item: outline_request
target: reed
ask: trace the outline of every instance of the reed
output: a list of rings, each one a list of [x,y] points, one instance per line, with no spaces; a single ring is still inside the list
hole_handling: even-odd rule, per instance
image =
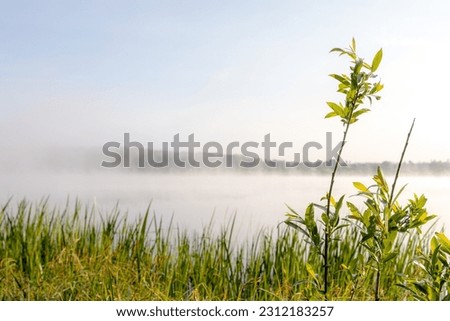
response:
[[[99,219],[95,210],[78,204],[60,209],[51,208],[47,202],[33,204],[23,200],[17,204],[7,203],[0,210],[0,300],[309,300],[321,298],[309,269],[318,270],[322,264],[304,238],[296,232],[281,226],[272,230],[262,230],[246,242],[240,243],[234,242],[234,219],[218,233],[213,233],[210,226],[196,232],[180,229],[149,214],[149,210],[140,218],[132,222],[125,220],[126,215],[116,209]],[[335,233],[330,242],[330,281],[333,298],[339,300],[373,300],[372,291],[374,272],[367,263],[371,259],[361,246],[356,227],[352,226]],[[414,299],[413,294],[408,289],[392,285],[402,276],[423,275],[423,271],[416,265],[407,263],[420,253],[428,253],[430,244],[422,238],[430,236],[410,234],[399,241],[399,254],[384,266],[382,280],[383,298],[393,300]]]

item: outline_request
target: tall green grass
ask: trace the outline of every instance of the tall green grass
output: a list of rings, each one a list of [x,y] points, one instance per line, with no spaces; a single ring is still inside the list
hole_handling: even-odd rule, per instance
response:
[[[309,300],[322,298],[314,283],[315,276],[306,267],[308,262],[315,271],[320,270],[320,261],[317,255],[299,234],[281,225],[270,231],[262,230],[253,238],[243,244],[234,243],[233,220],[218,233],[207,227],[196,233],[167,225],[147,212],[138,220],[127,223],[126,216],[117,209],[99,220],[94,209],[83,208],[78,204],[60,209],[51,209],[47,203],[33,204],[23,201],[16,205],[6,204],[0,211],[0,300]],[[334,234],[330,248],[331,269],[330,281],[333,300],[373,300],[373,271],[368,263],[367,251],[363,251],[354,226]],[[401,253],[387,265],[383,281],[383,298],[391,300],[413,299],[409,291],[395,285],[399,278],[416,277],[423,273],[415,264],[410,264],[416,255],[428,252],[428,241],[424,242],[416,232],[401,239]]]

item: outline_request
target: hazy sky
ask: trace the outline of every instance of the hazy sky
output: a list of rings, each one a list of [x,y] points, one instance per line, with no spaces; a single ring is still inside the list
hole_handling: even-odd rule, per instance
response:
[[[170,141],[176,132],[185,137],[193,132],[200,141],[261,141],[268,132],[276,142],[292,141],[299,147],[312,139],[324,144],[326,131],[334,131],[336,140],[340,139],[342,127],[337,119],[322,119],[327,112],[326,101],[342,99],[335,91],[337,83],[327,74],[347,71],[348,59],[328,53],[331,48],[347,46],[354,36],[361,55],[369,60],[381,46],[384,51],[384,59],[378,71],[385,86],[381,101],[375,103],[371,113],[364,115],[351,131],[345,159],[352,161],[397,161],[412,119],[416,117],[416,125],[406,159],[415,161],[450,160],[448,112],[450,28],[450,1],[234,1],[43,1],[1,1],[0,23],[0,149],[18,151],[49,146],[89,147],[101,149],[103,142],[120,139],[125,131],[138,141]]]

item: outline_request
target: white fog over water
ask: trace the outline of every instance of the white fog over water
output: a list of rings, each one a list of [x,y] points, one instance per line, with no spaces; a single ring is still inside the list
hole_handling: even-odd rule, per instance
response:
[[[123,173],[105,170],[88,172],[63,172],[39,171],[16,173],[2,172],[0,182],[1,202],[5,203],[11,196],[13,205],[23,198],[35,203],[48,196],[50,206],[64,207],[68,198],[72,205],[77,198],[83,206],[96,206],[98,215],[109,214],[117,203],[122,214],[132,220],[144,213],[149,203],[152,214],[168,223],[172,217],[175,225],[193,231],[198,230],[207,225],[212,219],[216,228],[226,225],[236,215],[236,232],[240,235],[250,235],[261,228],[275,228],[284,218],[287,204],[300,212],[311,202],[318,202],[325,193],[329,182],[329,176],[269,174],[171,174]],[[409,183],[400,200],[413,197],[414,193],[420,194],[424,193],[428,199],[428,212],[439,215],[439,226],[450,224],[450,213],[448,206],[450,191],[450,178],[446,176],[406,176],[399,179],[398,188]],[[350,196],[356,193],[351,182],[360,181],[367,185],[372,183],[369,175],[337,177],[335,195],[345,194],[358,204],[357,198]],[[388,177],[388,181],[392,182],[392,177]]]

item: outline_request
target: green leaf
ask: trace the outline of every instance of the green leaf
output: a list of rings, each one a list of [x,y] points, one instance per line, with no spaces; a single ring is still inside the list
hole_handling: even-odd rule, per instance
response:
[[[333,196],[330,196],[330,203],[334,208],[336,203],[336,202]]]
[[[284,223],[290,227],[293,228],[298,231],[305,235],[306,237],[310,238],[310,236],[308,232],[298,225],[288,220],[287,219]]]
[[[439,244],[438,239],[437,241],[436,237],[432,237],[430,243],[430,247],[432,252],[434,252],[437,247],[438,249]]]
[[[338,202],[336,202],[334,206],[336,210],[336,215],[338,215],[343,203],[343,201],[345,197],[345,195],[343,195],[339,198]]]
[[[317,278],[314,270],[312,266],[310,265],[312,264],[306,263],[306,269],[309,275],[313,278],[317,285],[319,282]]]
[[[332,233],[334,233],[339,230],[343,228],[345,228],[349,226],[349,224],[341,224],[343,225],[339,225],[335,227],[332,231]]]
[[[415,205],[418,207],[422,208],[426,205],[427,199],[423,193],[419,198],[415,193],[414,197],[417,204]]]
[[[315,207],[323,211],[323,212],[327,212],[327,207],[320,204],[314,203],[312,203],[314,206]],[[330,212],[332,212],[331,210]]]
[[[383,263],[385,263],[389,261],[390,260],[391,260],[396,257],[398,253],[396,252],[392,252],[390,253],[383,259]]]
[[[332,52],[339,52],[339,54],[340,56],[345,55],[347,55],[353,59],[357,58],[356,57],[356,54],[354,52],[347,50],[346,50],[339,48],[334,48],[330,50],[330,54]]]
[[[431,263],[433,267],[435,267],[439,257],[440,251],[439,252],[440,246],[439,244],[433,251],[432,249]]]
[[[359,116],[365,113],[370,111],[371,110],[367,108],[363,108],[363,109],[358,110],[353,113],[353,117],[357,118]]]
[[[295,223],[291,222],[293,221],[287,220],[283,222],[290,227],[295,229],[297,230],[301,229],[301,227]]]
[[[362,58],[358,58],[355,62],[354,72],[353,75],[356,75],[361,76],[359,75],[361,70],[361,69],[363,65],[363,60]],[[360,78],[356,78],[356,82],[358,83]]]
[[[373,179],[377,184],[381,191],[387,194],[389,190],[388,184],[387,184],[380,166],[377,169],[377,173],[373,178]]]
[[[442,233],[436,232],[436,237],[437,237],[439,242],[442,246],[442,248],[445,252],[450,253],[450,241],[444,233]]]
[[[344,112],[342,108],[342,107],[337,104],[333,102],[327,102],[327,105],[338,115],[342,117],[344,117]]]
[[[293,209],[289,206],[290,205],[285,204],[286,206],[290,211],[291,212],[297,216],[299,216],[299,214]]]
[[[339,115],[337,113],[333,111],[334,112],[331,112],[325,115],[325,118],[331,118]]]
[[[383,53],[382,49],[380,49],[375,55],[373,59],[372,64],[371,71],[374,72],[377,70],[380,64],[382,59]]]
[[[308,225],[310,223],[315,223],[314,212],[314,205],[315,204],[311,203],[307,206],[305,213],[305,221]]]
[[[347,202],[347,206],[352,214],[348,217],[362,221],[363,219],[363,218],[360,212],[356,206],[352,203],[351,202]]]
[[[409,287],[406,285],[399,283],[397,283],[396,286],[400,287],[410,292],[415,299],[419,301],[423,301],[425,299],[413,289]]]
[[[371,70],[371,67],[368,63],[364,62],[363,63],[363,67],[367,69],[367,70]]]
[[[340,48],[334,48],[330,50],[330,54],[332,52],[336,52],[343,53],[344,50]]]
[[[359,120],[354,117],[352,117],[349,122],[351,124],[355,123],[355,122]],[[347,123],[347,120],[343,121],[346,123]]]
[[[384,88],[384,85],[379,82],[375,84],[374,84],[370,92],[370,94],[374,94],[380,91]]]
[[[363,192],[367,192],[368,190],[368,188],[363,184],[359,182],[353,182],[354,187]]]
[[[402,187],[396,194],[392,201],[392,204],[395,204],[398,198],[402,193],[406,187],[408,185],[406,184],[402,186]]]
[[[418,282],[414,282],[412,283],[416,289],[427,296],[428,296],[428,292],[426,286]]]
[[[346,86],[347,88],[350,84],[350,82],[346,77],[348,76],[344,75],[330,74],[329,76],[339,81],[341,84]]]

